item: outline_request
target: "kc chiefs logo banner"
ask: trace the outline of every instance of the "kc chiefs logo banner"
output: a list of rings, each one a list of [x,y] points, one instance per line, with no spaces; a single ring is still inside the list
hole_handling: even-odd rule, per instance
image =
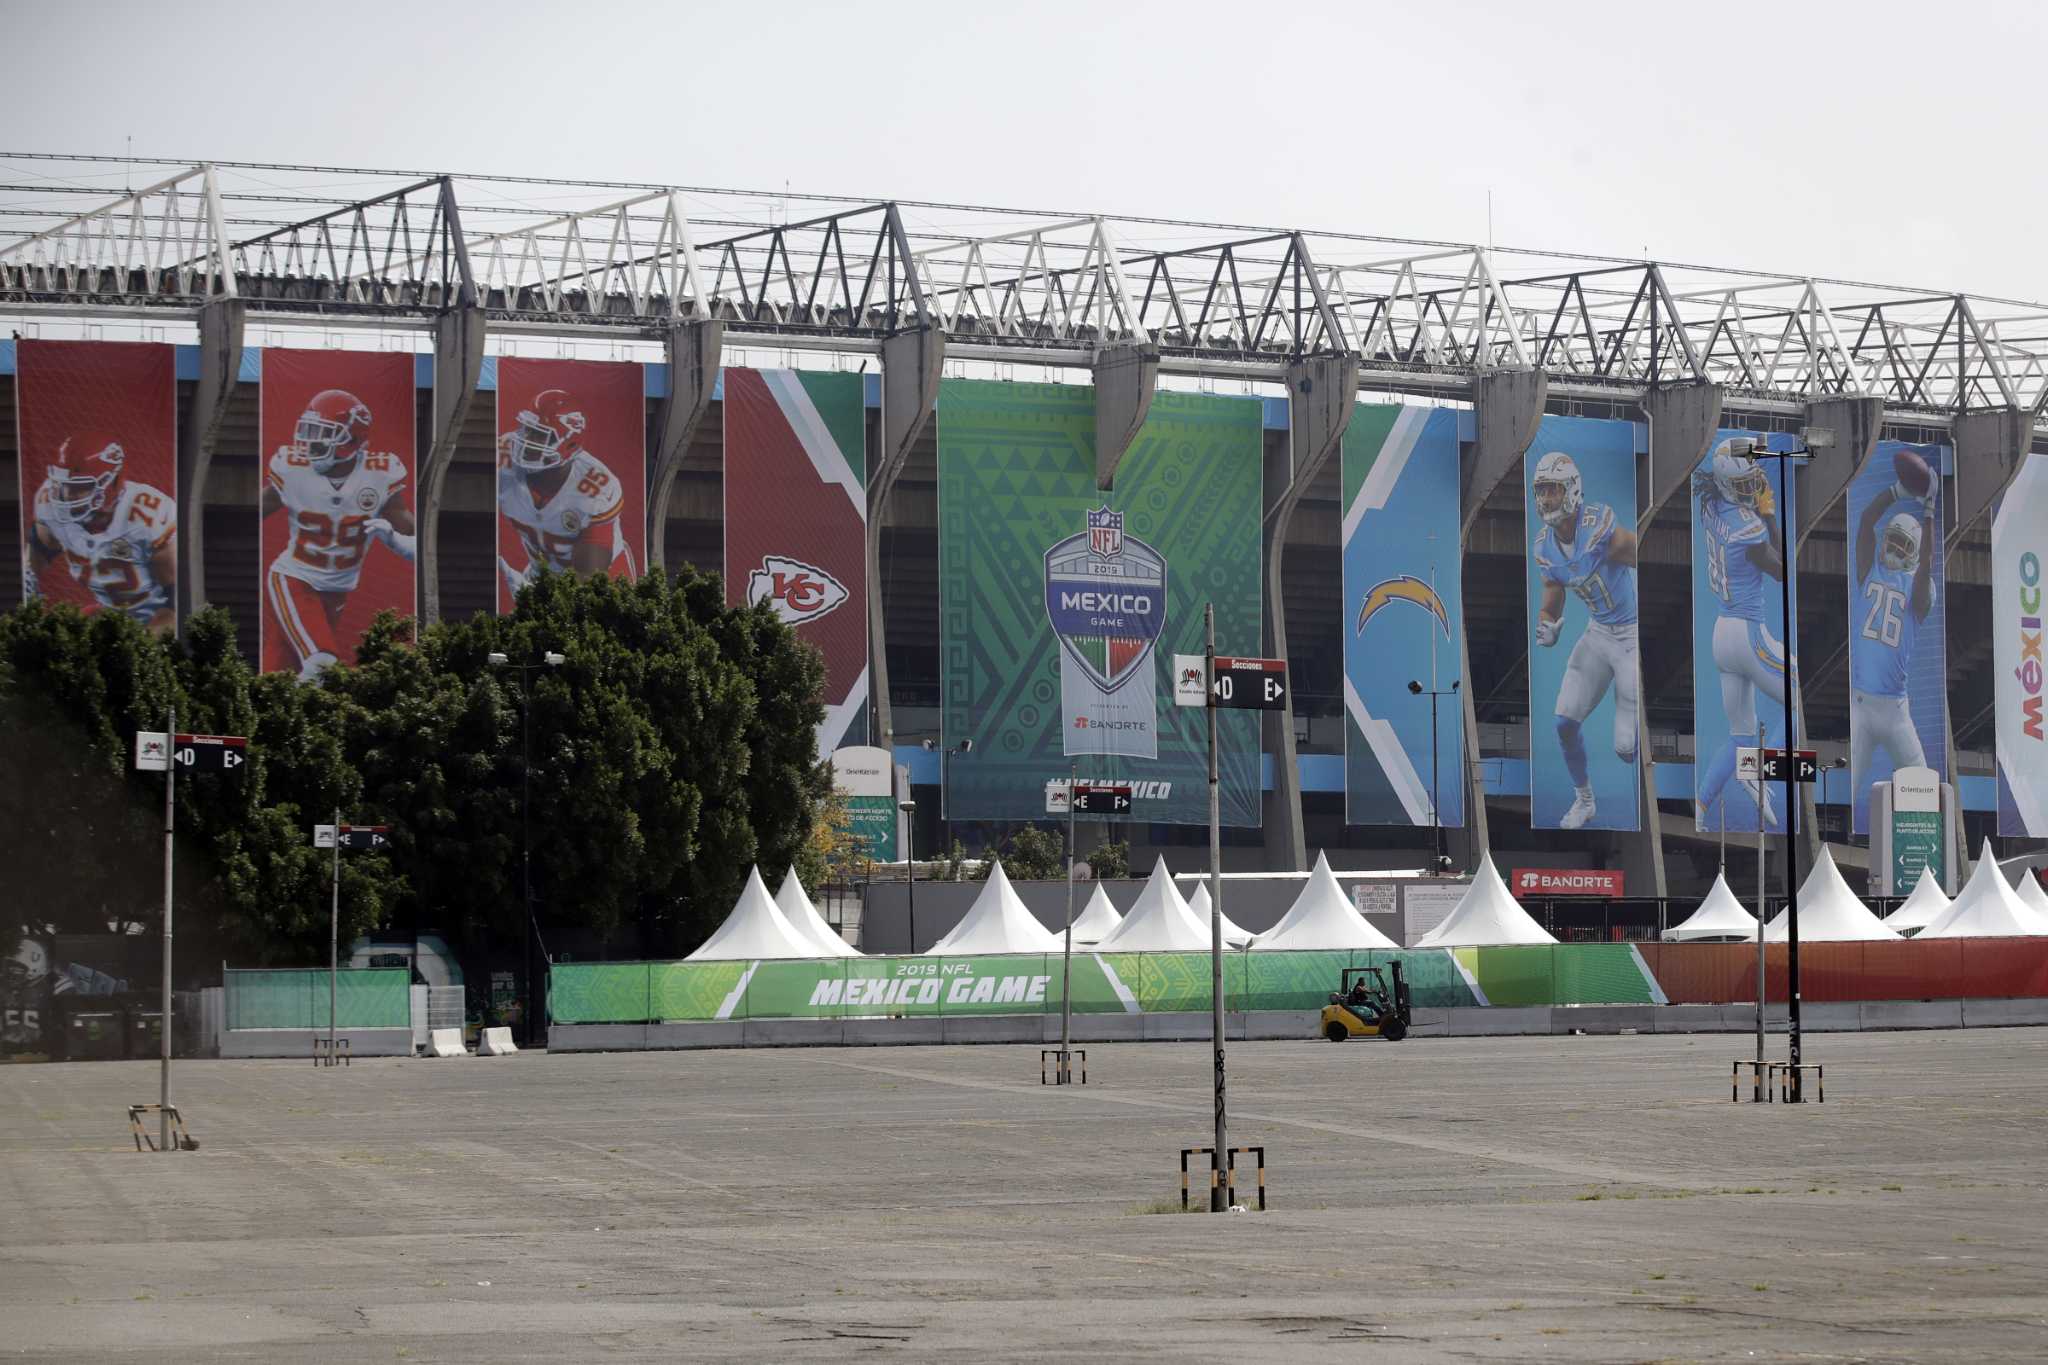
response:
[[[867,620],[864,378],[856,374],[728,368],[722,377],[725,436],[725,579],[730,603],[767,604],[825,655],[827,716],[818,738],[820,754],[867,742]]]

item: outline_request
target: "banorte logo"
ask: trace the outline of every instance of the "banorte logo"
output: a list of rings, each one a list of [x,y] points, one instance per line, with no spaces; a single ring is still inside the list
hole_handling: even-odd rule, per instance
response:
[[[781,619],[792,625],[824,617],[845,602],[850,595],[844,586],[824,570],[791,558],[771,555],[764,557],[760,568],[749,574],[748,601],[751,606],[770,600]]]

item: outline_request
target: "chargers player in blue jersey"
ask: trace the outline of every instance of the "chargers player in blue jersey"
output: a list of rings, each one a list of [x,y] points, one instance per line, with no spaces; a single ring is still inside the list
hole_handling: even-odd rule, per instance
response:
[[[1860,593],[1850,647],[1852,740],[1852,772],[1867,783],[1874,749],[1881,746],[1891,757],[1894,768],[1926,765],[1925,751],[1910,714],[1908,684],[1917,632],[1933,607],[1936,591],[1932,580],[1935,482],[1928,476],[1923,496],[1898,483],[1878,493],[1863,511],[1854,546],[1854,562]]]
[[[1697,817],[1702,828],[1715,828],[1721,794],[1737,767],[1737,748],[1760,745],[1763,737],[1755,699],[1759,690],[1781,706],[1786,696],[1786,651],[1769,633],[1765,621],[1764,580],[1784,578],[1783,535],[1777,523],[1773,490],[1753,452],[1759,444],[1747,436],[1723,440],[1691,478],[1701,524],[1707,534],[1708,580],[1721,606],[1712,633],[1712,657],[1719,672],[1723,707],[1729,733],[1701,773],[1697,794]],[[1781,828],[1771,790],[1751,776],[1741,780],[1755,802],[1765,830]]]
[[[1570,655],[1555,703],[1555,729],[1575,798],[1559,823],[1562,829],[1583,828],[1597,813],[1581,725],[1612,687],[1615,698],[1613,748],[1618,759],[1633,768],[1637,755],[1639,727],[1639,670],[1637,648],[1636,533],[1620,523],[1612,506],[1583,501],[1583,481],[1575,460],[1560,450],[1542,455],[1532,476],[1532,496],[1545,529],[1538,533],[1533,554],[1543,588],[1535,632],[1539,646],[1554,647],[1561,635],[1567,592],[1583,601],[1590,617]]]

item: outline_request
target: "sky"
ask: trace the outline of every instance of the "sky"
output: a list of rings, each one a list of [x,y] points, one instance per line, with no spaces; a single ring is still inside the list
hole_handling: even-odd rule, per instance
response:
[[[1944,4],[1554,0],[1550,3],[1045,4],[579,3],[104,3],[0,0],[8,92],[4,150],[161,156],[770,189],[1295,227],[1694,263],[2048,301],[2040,52],[2048,49],[2048,5],[1955,0]]]

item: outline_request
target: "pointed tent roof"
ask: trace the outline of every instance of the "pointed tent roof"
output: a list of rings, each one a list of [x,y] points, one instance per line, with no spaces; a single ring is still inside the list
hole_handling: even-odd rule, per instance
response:
[[[1896,930],[1885,925],[1850,889],[1841,876],[1826,845],[1798,890],[1801,942],[1858,941],[1896,939],[1902,936]],[[1788,938],[1789,906],[1772,919],[1765,929],[1766,942],[1783,942]]]
[[[1946,911],[1952,903],[1928,868],[1924,867],[1907,899],[1882,920],[1885,925],[1903,934],[1925,928]]]
[[[1323,853],[1319,852],[1313,871],[1291,907],[1273,928],[1259,935],[1252,944],[1255,950],[1334,949],[1397,949],[1396,945],[1362,916],[1344,895]]]
[[[2006,882],[1987,839],[1973,875],[1947,911],[1919,932],[1917,939],[2048,935],[2048,919],[2044,919]]]
[[[1203,929],[1205,936],[1210,936],[1212,904],[1207,883],[1197,886],[1196,894],[1187,900],[1189,911]],[[1253,940],[1255,936],[1239,927],[1224,913],[1221,924],[1222,936],[1226,946],[1235,947],[1242,946]]]
[[[982,891],[961,921],[933,945],[931,952],[955,954],[1031,953],[1060,951],[1061,942],[1042,925],[1016,894],[999,861],[994,861]]]
[[[2015,894],[2021,902],[2029,906],[2044,920],[2048,920],[2048,891],[2031,868],[2022,868],[2018,884],[2014,887]]]
[[[821,955],[821,949],[792,925],[768,893],[757,866],[750,869],[748,880],[732,911],[704,944],[686,957],[686,961],[736,960],[774,958],[813,958]]]
[[[1736,897],[1721,874],[1717,874],[1716,881],[1698,908],[1683,922],[1665,930],[1661,936],[1664,942],[1681,942],[1711,940],[1755,942],[1758,922]]]
[[[1084,909],[1072,923],[1072,937],[1076,944],[1095,944],[1115,930],[1123,918],[1114,907],[1102,885],[1097,883]]]
[[[1097,943],[1098,951],[1126,952],[1139,951],[1199,951],[1211,947],[1210,925],[1196,919],[1171,879],[1162,856],[1157,862],[1143,890],[1116,929]]]
[[[1487,854],[1483,855],[1465,896],[1451,914],[1416,943],[1417,948],[1519,944],[1553,944],[1558,941],[1533,920],[1508,891]]]
[[[863,956],[849,944],[827,923],[809,898],[792,867],[774,896],[775,902],[793,928],[812,942],[822,956],[853,957]]]

